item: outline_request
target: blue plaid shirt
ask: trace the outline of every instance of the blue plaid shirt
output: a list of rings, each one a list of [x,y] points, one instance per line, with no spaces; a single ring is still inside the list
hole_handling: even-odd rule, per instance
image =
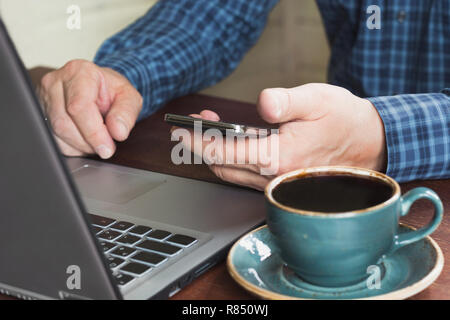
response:
[[[367,97],[377,109],[384,123],[388,156],[387,174],[399,181],[421,179],[450,178],[450,0],[317,0],[324,22],[332,53],[329,66],[329,82],[348,89],[358,96]],[[140,118],[148,116],[173,98],[197,91],[221,80],[235,69],[244,55],[257,40],[265,25],[269,14],[277,0],[160,0],[154,7],[132,25],[105,41],[97,53],[95,61],[98,65],[112,68],[126,76],[144,97],[144,106]],[[378,5],[381,13],[380,29],[368,28],[367,22],[373,13],[366,10],[372,5]]]

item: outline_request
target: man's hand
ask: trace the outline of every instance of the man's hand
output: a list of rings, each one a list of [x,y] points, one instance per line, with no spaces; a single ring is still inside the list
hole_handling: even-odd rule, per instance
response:
[[[278,159],[270,159],[272,167],[278,168],[277,175],[300,168],[328,165],[342,165],[362,167],[380,171],[384,169],[385,163],[385,139],[383,123],[376,110],[370,101],[355,96],[345,89],[334,86],[322,84],[310,84],[290,89],[265,89],[260,95],[257,106],[259,113],[264,120],[270,123],[280,123]],[[260,175],[262,164],[224,164],[222,160],[219,164],[211,163],[210,168],[218,176],[226,181],[262,190],[265,186],[274,176],[266,176]],[[223,149],[217,149],[215,159],[224,159],[229,150],[233,149],[238,152],[234,160],[245,161],[248,140],[235,142],[231,145],[225,145]],[[204,111],[199,115],[192,115],[210,120],[219,120],[219,116],[211,111]],[[191,141],[182,142],[189,148],[199,155],[209,143],[203,141],[194,144],[202,146],[203,150],[192,150]],[[267,162],[265,158],[262,162],[267,168]],[[274,161],[278,162],[275,166]]]
[[[77,156],[96,153],[103,159],[111,157],[115,151],[115,141],[122,141],[127,138],[136,121],[142,106],[142,97],[126,78],[112,69],[99,67],[90,62],[82,60],[72,60],[60,69],[50,72],[43,76],[38,89],[38,93],[61,150],[66,156]]]

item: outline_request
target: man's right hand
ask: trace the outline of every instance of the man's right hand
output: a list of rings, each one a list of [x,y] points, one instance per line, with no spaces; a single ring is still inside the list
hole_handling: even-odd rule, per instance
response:
[[[109,68],[103,68],[84,60],[72,60],[60,69],[48,73],[42,77],[38,90],[40,99],[54,132],[57,141],[63,153],[68,156],[78,156],[95,153],[104,159],[110,158],[114,153],[116,148],[114,140],[119,141],[125,140],[134,126],[142,107],[143,99],[139,93],[124,76]]]

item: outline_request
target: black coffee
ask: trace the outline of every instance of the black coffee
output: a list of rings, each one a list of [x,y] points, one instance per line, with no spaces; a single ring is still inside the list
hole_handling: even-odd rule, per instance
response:
[[[357,177],[341,175],[331,175],[327,176],[316,176],[301,178],[281,183],[273,189],[272,194],[274,199],[281,204],[290,207],[302,210],[331,213],[345,212],[363,209],[371,207],[386,201],[393,195],[393,190],[391,186],[381,181],[368,178]]]

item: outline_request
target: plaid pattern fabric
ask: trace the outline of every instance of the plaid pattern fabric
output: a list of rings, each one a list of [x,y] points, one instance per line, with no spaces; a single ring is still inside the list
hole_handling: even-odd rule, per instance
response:
[[[159,0],[148,13],[136,22],[106,41],[99,50],[94,61],[99,65],[112,68],[125,75],[143,96],[144,106],[140,118],[150,115],[169,100],[201,89],[220,81],[235,69],[245,54],[256,42],[265,25],[267,17],[277,0]]]
[[[386,142],[388,154],[387,169],[387,174],[401,182],[419,179],[450,178],[450,91],[446,94],[408,94],[393,96],[369,98],[377,109],[382,119],[385,128]]]
[[[400,181],[450,177],[450,89],[444,89],[450,87],[450,0],[317,0],[332,51],[329,67],[329,82],[348,89],[358,96],[369,98],[379,112],[385,127],[388,156],[387,174]],[[146,117],[171,99],[202,89],[223,79],[236,67],[250,47],[256,42],[265,25],[267,17],[277,0],[162,0],[136,22],[106,41],[98,51],[95,61],[98,65],[112,68],[126,76],[144,97],[144,106],[140,118]],[[381,29],[369,29],[366,23],[371,14],[366,11],[370,5],[378,5],[381,15]]]

